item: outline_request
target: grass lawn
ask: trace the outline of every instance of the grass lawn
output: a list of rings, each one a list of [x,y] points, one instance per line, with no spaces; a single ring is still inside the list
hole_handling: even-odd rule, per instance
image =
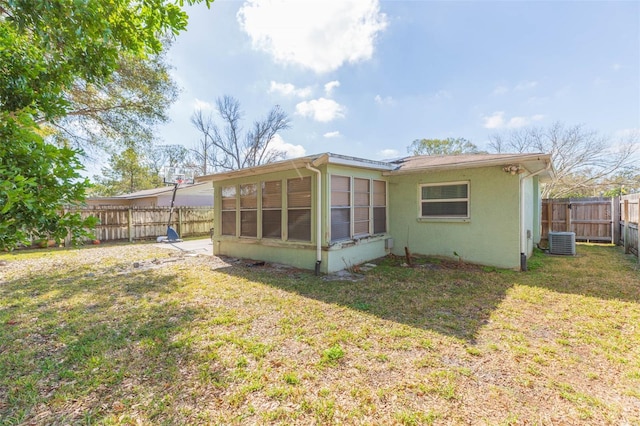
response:
[[[534,256],[526,273],[456,265],[434,259],[416,259],[417,268],[400,267],[402,259],[384,258],[359,281],[328,281],[307,271],[240,264],[212,268],[215,258],[185,257],[147,244],[91,247],[80,250],[44,250],[0,255],[0,424],[370,424],[374,425],[471,424],[640,424],[640,274],[637,264],[617,247],[579,245],[577,257]]]

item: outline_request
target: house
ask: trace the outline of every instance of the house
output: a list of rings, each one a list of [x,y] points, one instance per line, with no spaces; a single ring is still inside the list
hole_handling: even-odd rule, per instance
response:
[[[541,205],[539,182],[553,174],[550,154],[482,154],[451,156],[415,156],[392,161],[374,161],[326,153],[201,177],[200,181],[212,181],[214,194],[214,254],[265,260],[328,273],[390,254],[404,255],[406,246],[413,254],[459,258],[466,262],[512,269],[521,269],[541,235]]]
[[[170,207],[173,194],[174,185],[138,191],[117,196],[105,197],[90,197],[85,200],[86,204],[92,206],[103,206],[107,205],[111,206],[160,207]],[[178,187],[174,204],[176,206],[213,206],[213,196],[211,192],[211,182],[199,182]]]

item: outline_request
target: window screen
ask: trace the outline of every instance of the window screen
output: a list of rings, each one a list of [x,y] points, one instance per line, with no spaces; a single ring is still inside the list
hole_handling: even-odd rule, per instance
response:
[[[288,239],[298,241],[311,241],[311,177],[290,179],[287,182],[287,221]]]
[[[282,236],[282,181],[270,181],[262,183],[262,238],[276,238],[280,239]]]
[[[468,183],[455,183],[457,184],[437,185],[426,185],[421,187],[421,217],[468,217],[469,213],[468,209],[469,201],[468,197],[469,187]]]
[[[257,237],[257,185],[253,183],[251,184],[246,184],[240,185],[240,221],[240,235],[244,237]]]
[[[236,236],[236,186],[227,186],[222,188],[222,195],[221,234],[225,235]]]
[[[331,175],[331,240],[336,241],[351,238],[351,194],[350,189],[351,181],[350,177]]]

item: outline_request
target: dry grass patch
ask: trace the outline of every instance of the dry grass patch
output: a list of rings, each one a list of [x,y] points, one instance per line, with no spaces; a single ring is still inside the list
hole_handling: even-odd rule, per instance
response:
[[[640,277],[637,267],[616,248],[580,245],[577,258],[537,255],[530,264],[534,270],[524,273],[450,265],[423,258],[417,268],[402,268],[395,259],[385,258],[359,282],[328,282],[305,271],[223,264],[207,257],[189,258],[147,245],[128,245],[112,247],[0,255],[0,327],[0,424],[98,423],[103,424],[493,424],[640,424]]]

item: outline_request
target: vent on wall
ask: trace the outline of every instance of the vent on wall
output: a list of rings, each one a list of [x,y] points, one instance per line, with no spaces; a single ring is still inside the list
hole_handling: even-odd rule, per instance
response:
[[[575,232],[549,232],[548,236],[549,246],[549,250],[551,254],[564,255],[576,255],[575,242]]]

